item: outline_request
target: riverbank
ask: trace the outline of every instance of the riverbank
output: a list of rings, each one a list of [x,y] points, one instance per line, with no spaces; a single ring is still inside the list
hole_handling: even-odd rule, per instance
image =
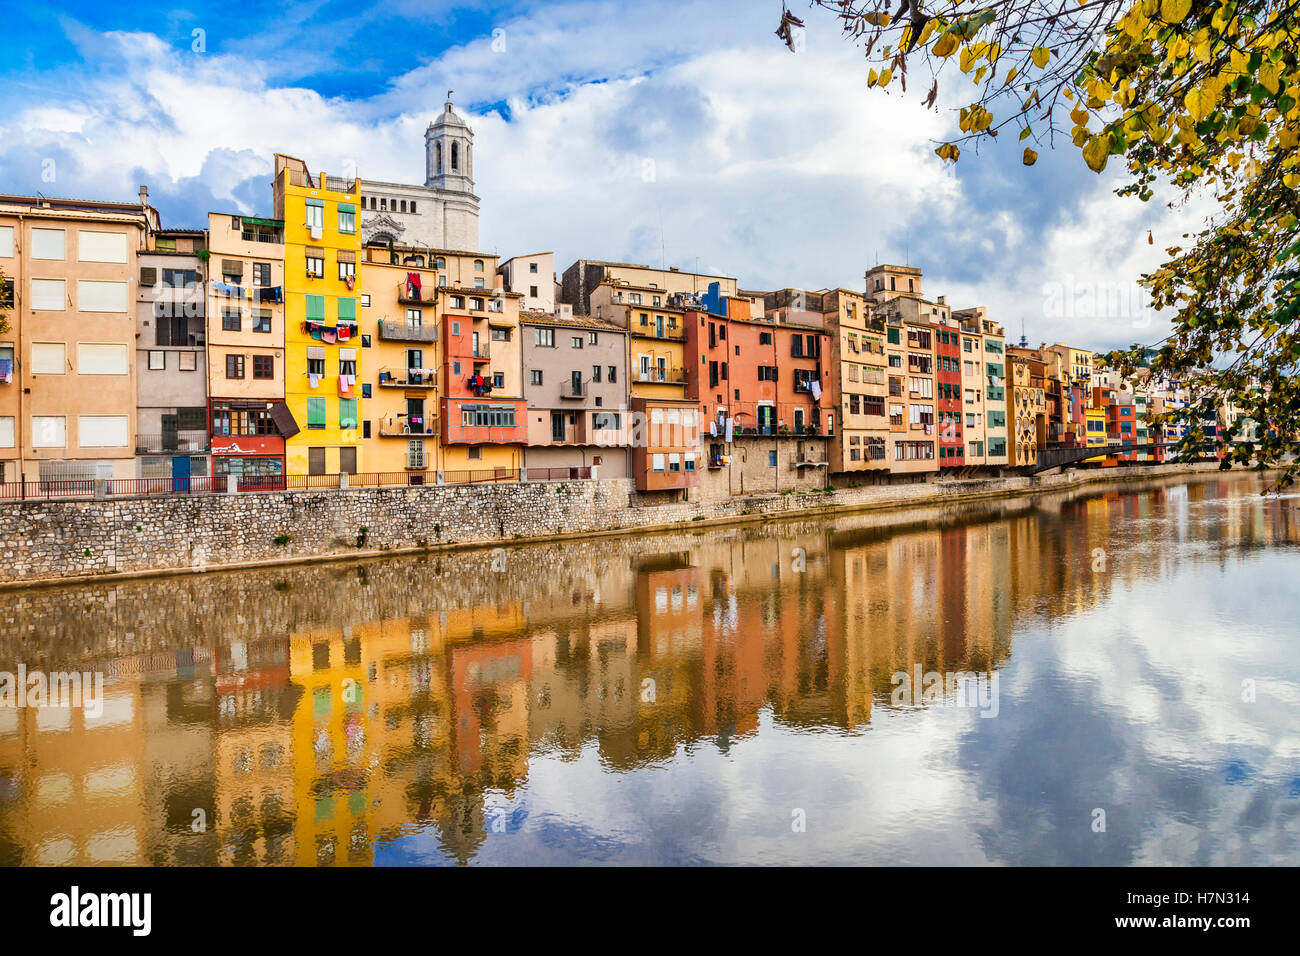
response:
[[[1216,463],[1064,471],[1053,475],[950,481],[946,480],[648,505],[624,479],[465,486],[432,486],[207,496],[199,498],[136,498],[101,501],[9,502],[0,507],[0,587],[18,587],[157,575],[191,573],[497,546],[516,543],[703,528],[785,518],[879,510],[897,511],[1030,496],[1105,483],[1115,484],[1217,472]]]

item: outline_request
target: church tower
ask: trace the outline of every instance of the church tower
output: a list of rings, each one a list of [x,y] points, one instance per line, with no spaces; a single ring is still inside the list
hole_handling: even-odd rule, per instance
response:
[[[426,186],[439,191],[444,222],[441,231],[445,248],[475,251],[478,245],[478,198],[474,193],[473,166],[473,130],[454,110],[450,90],[443,111],[426,129]]]

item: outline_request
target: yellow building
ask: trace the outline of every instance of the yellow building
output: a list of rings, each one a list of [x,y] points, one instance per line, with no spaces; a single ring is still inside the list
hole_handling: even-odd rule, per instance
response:
[[[356,271],[360,241],[357,228],[358,182],[320,174],[313,177],[303,161],[279,154],[275,158],[275,219],[284,221],[285,400],[300,430],[286,439],[285,466],[288,475],[354,473],[361,471],[360,380],[361,345],[357,321],[357,303],[361,291]]]
[[[1106,414],[1104,409],[1095,407],[1090,404],[1085,411],[1087,447],[1105,447],[1107,443],[1106,422]],[[1087,463],[1100,463],[1104,461],[1105,455],[1093,458],[1087,459]]]

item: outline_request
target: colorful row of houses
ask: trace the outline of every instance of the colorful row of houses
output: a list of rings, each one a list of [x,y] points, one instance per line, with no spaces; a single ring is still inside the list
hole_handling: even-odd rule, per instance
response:
[[[204,228],[164,229],[144,187],[134,204],[0,195],[0,264],[10,331],[0,334],[0,479],[235,477],[244,487],[274,487],[287,476],[377,473],[409,483],[466,481],[495,476],[632,478],[641,492],[738,494],[825,486],[831,474],[862,482],[1033,466],[1044,448],[1113,446],[1093,460],[1111,464],[1159,453],[1121,450],[1151,443],[1145,414],[1190,401],[1186,387],[1120,379],[1084,347],[1012,345],[984,308],[957,309],[923,292],[920,268],[882,264],[866,270],[860,289],[746,291],[736,278],[619,262],[579,260],[557,277],[551,252],[502,258],[477,250],[477,199],[472,190],[472,132],[449,103],[426,133],[427,183],[412,187],[312,172],[301,159],[275,155],[272,214],[211,213]]]

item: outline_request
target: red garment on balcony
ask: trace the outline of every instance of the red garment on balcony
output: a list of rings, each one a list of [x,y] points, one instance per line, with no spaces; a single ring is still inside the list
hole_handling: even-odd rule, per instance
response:
[[[421,277],[418,273],[408,273],[406,279],[406,284],[408,297],[416,299],[420,299],[422,286]]]

